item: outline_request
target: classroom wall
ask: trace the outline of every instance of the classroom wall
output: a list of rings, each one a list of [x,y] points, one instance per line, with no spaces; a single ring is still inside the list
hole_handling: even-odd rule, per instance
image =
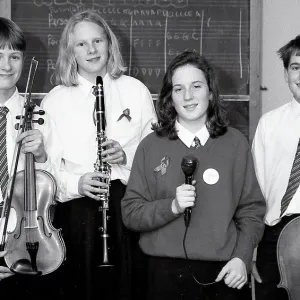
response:
[[[300,4],[300,0],[262,0],[262,28],[261,45],[262,49],[261,54],[261,87],[267,89],[261,92],[261,100],[262,114],[276,108],[287,102],[291,99],[291,94],[285,81],[282,62],[278,57],[276,53],[277,50],[286,43],[300,33],[300,17],[299,19]]]
[[[300,0],[262,0],[262,17],[261,36],[256,37],[261,40],[261,58],[260,85],[264,90],[260,92],[261,106],[261,112],[262,114],[282,105],[292,98],[287,85],[284,80],[283,73],[283,66],[276,53],[276,52],[280,47],[298,34],[300,34],[300,20],[299,16],[300,6]],[[0,16],[10,17],[10,0],[0,0]]]
[[[4,17],[9,18],[11,17],[11,0],[0,0],[0,17]]]

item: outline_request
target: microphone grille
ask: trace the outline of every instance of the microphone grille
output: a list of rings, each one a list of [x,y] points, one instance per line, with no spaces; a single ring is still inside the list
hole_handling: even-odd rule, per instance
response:
[[[184,156],[181,163],[181,167],[185,175],[191,176],[195,172],[198,162],[197,158],[196,158],[192,156]]]

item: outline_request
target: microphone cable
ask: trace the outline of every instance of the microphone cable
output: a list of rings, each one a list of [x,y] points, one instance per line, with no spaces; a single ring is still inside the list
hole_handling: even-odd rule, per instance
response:
[[[189,259],[186,247],[186,239],[188,231],[189,226],[186,224],[188,226],[185,226],[185,230],[182,242],[185,255],[186,260],[188,261],[191,259]],[[203,283],[196,279],[196,277],[194,275],[193,270],[191,270],[190,273],[197,284],[198,284],[202,286],[207,286],[212,285],[218,282],[215,281],[206,283]],[[191,269],[192,269],[190,264],[188,264],[188,268]]]

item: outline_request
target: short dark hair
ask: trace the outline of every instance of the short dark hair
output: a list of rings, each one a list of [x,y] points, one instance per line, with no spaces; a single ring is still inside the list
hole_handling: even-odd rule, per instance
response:
[[[17,24],[10,20],[2,17],[0,17],[0,49],[4,49],[7,45],[10,49],[18,50],[24,53],[26,50],[26,41],[23,32]]]
[[[212,94],[212,98],[209,102],[207,110],[207,118],[206,125],[210,135],[210,137],[215,138],[224,134],[227,130],[227,122],[225,118],[225,110],[224,103],[220,96],[217,81],[213,67],[206,58],[195,51],[186,51],[174,58],[168,67],[163,79],[163,84],[156,106],[158,121],[152,128],[158,136],[166,136],[170,139],[177,139],[178,137],[175,127],[175,123],[177,118],[177,113],[173,105],[172,94],[172,90],[173,86],[172,81],[172,77],[176,69],[185,65],[191,65],[197,68],[203,72],[207,82],[209,90]]]
[[[293,39],[291,40],[277,51],[277,53],[282,60],[285,69],[288,69],[289,64],[291,56],[293,55],[300,56],[300,35],[298,35]]]

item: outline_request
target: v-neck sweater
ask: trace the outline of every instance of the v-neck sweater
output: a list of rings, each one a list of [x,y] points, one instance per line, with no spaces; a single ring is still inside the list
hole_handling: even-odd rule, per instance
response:
[[[164,257],[186,258],[182,244],[185,230],[183,215],[178,216],[172,213],[171,205],[176,196],[176,188],[185,182],[185,177],[181,168],[182,157],[190,154],[198,159],[198,167],[194,176],[196,183],[196,201],[192,211],[191,221],[187,233],[185,245],[189,259],[212,261],[227,261],[234,257],[239,257],[248,265],[252,258],[253,251],[262,237],[264,226],[263,219],[265,212],[265,203],[256,178],[250,149],[247,139],[237,130],[230,127],[224,135],[214,139],[209,138],[205,145],[199,148],[188,148],[180,139],[172,140],[165,137],[158,137],[155,133],[151,133],[140,143],[135,156],[131,173],[126,192],[122,202],[122,212],[124,224],[130,229],[141,232],[140,247],[148,255]],[[212,168],[219,177],[216,183],[203,174],[208,174]]]

